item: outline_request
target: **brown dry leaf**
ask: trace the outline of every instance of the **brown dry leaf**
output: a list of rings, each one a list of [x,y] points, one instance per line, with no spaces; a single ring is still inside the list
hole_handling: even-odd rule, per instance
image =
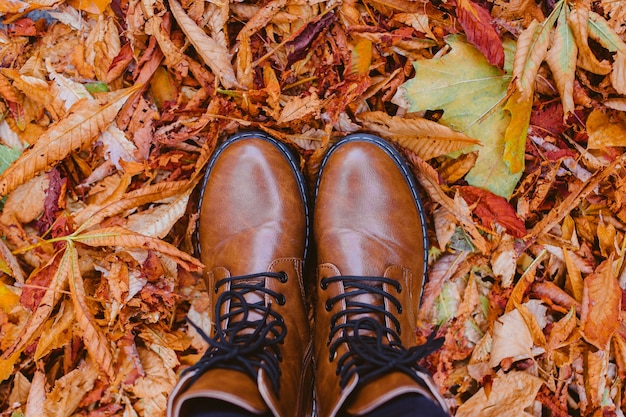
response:
[[[443,207],[439,207],[433,211],[433,215],[435,230],[440,251],[441,250],[445,250],[447,245],[454,234],[457,226],[455,217],[447,210]]]
[[[602,256],[607,258],[616,252],[617,233],[615,226],[611,223],[604,222],[603,216],[600,216],[598,224],[597,231],[598,242]]]
[[[533,415],[523,410],[532,405],[539,390],[544,383],[541,379],[524,372],[513,371],[506,374],[499,374],[493,381],[490,394],[487,396],[483,387],[473,396],[467,401],[459,407],[456,413],[456,417],[532,417]]]
[[[588,348],[585,352],[585,367],[584,371],[585,383],[585,389],[587,394],[587,398],[590,402],[593,408],[597,408],[600,404],[605,391],[608,366],[608,352],[601,350],[593,352]]]
[[[567,271],[566,280],[566,288],[570,293],[578,302],[582,301],[584,283],[580,269],[575,263],[573,258],[573,254],[568,250],[564,248],[563,251],[563,256],[566,266]]]
[[[72,335],[71,327],[75,321],[74,319],[75,315],[72,303],[66,300],[61,305],[57,314],[49,319],[47,321],[43,327],[34,356],[35,360],[40,360],[54,349],[61,348],[69,342]]]
[[[586,277],[584,281],[584,285],[581,316],[581,324],[583,336],[585,340],[599,349],[604,350],[608,349],[608,345],[613,334],[619,326],[619,315],[621,308],[621,291],[612,264],[612,256],[598,267],[596,272]]]
[[[512,285],[517,266],[517,254],[514,245],[514,238],[508,234],[503,236],[497,247],[493,252],[491,258],[492,270],[495,275],[501,279],[503,288],[507,288]]]
[[[34,146],[25,152],[5,171],[0,176],[0,195],[4,196],[12,191],[20,185],[32,178],[39,172],[47,169],[64,159],[72,152],[85,148],[103,131],[112,123],[119,110],[128,98],[137,89],[135,87],[108,94],[101,98],[90,101],[82,100],[76,103],[64,118],[47,130]]]
[[[189,40],[205,63],[220,80],[221,84],[227,89],[234,88],[239,86],[231,62],[232,57],[226,47],[222,45],[209,36],[186,14],[183,8],[177,0],[171,0],[169,4],[172,14]]]
[[[257,10],[254,16],[250,17],[238,35],[237,40],[240,41],[242,37],[246,37],[249,39],[259,30],[266,27],[271,20],[281,11],[287,3],[287,0],[271,0],[261,8]]]
[[[577,325],[577,320],[575,308],[571,308],[568,313],[552,326],[548,339],[547,345],[549,353],[564,346]]]
[[[611,70],[611,65],[607,60],[599,61],[590,48],[588,42],[588,32],[589,10],[589,5],[573,9],[568,18],[569,25],[572,29],[578,48],[578,66],[595,74],[604,75],[608,74]]]
[[[184,268],[187,270],[203,270],[203,264],[193,257],[186,253],[181,251],[172,245],[159,239],[142,235],[121,227],[110,227],[90,231],[73,236],[72,240],[89,246],[100,247],[119,247],[152,250],[162,253],[171,257]]]
[[[298,96],[293,96],[288,98],[286,103],[283,108],[277,121],[278,124],[284,124],[294,120],[300,119],[306,116],[315,115],[319,114],[322,104],[316,93],[304,97]]]
[[[596,191],[597,187],[602,181],[615,172],[616,168],[622,165],[626,159],[626,154],[622,154],[614,160],[607,166],[603,169],[599,170],[585,182],[571,192],[561,203],[556,206],[546,215],[542,217],[528,233],[524,239],[528,242],[534,241],[540,235],[545,233],[557,224],[574,209],[579,205],[580,201]]]
[[[22,223],[28,223],[38,218],[43,211],[45,198],[49,183],[48,177],[42,174],[35,177],[16,188],[8,197],[6,201],[0,217],[0,221],[7,225],[17,222]]]
[[[588,145],[588,149],[603,149],[612,146],[626,146],[626,113],[621,111],[609,111],[598,109],[594,109],[589,115],[586,122],[586,126],[589,138]]]
[[[137,189],[125,194],[119,201],[115,201],[103,206],[91,205],[76,214],[74,220],[80,227],[77,231],[82,231],[99,224],[107,218],[135,208],[142,205],[161,201],[175,196],[188,187],[193,187],[195,184],[188,181],[175,181],[173,182],[162,182]]]
[[[76,369],[75,369],[66,374],[55,382],[53,390],[48,394],[44,403],[43,412],[42,417],[68,417],[72,415],[78,406],[84,395],[92,389],[98,376],[98,369],[90,362],[80,364]]]
[[[535,279],[537,270],[540,265],[540,263],[546,252],[544,249],[533,261],[529,267],[525,270],[513,289],[509,298],[505,311],[507,313],[513,310],[516,304],[521,304],[525,295],[529,290]]]
[[[121,49],[120,35],[117,28],[117,23],[115,18],[106,16],[103,14],[99,14],[97,23],[90,32],[85,41],[85,61],[94,69],[97,80],[105,80],[112,62],[119,53]]]
[[[156,353],[150,350],[139,348],[138,351],[146,376],[138,379],[133,386],[129,388],[138,398],[135,407],[141,416],[148,417],[158,415],[164,415],[167,405],[167,396],[171,391],[177,380],[176,375],[171,368],[167,367],[161,357]]]
[[[64,251],[56,271],[49,286],[46,290],[37,308],[30,317],[17,338],[11,347],[4,351],[0,359],[9,361],[21,352],[27,344],[31,342],[40,329],[42,325],[51,313],[60,297],[59,291],[64,288],[68,280],[69,266],[69,257],[68,252]],[[58,252],[50,261],[51,264],[58,257],[62,255]],[[4,374],[0,372],[0,381],[6,378]]]
[[[395,116],[390,116],[382,111],[361,113],[356,116],[365,128],[414,152],[422,159],[427,160],[472,146],[480,144],[479,141],[438,123],[422,118],[406,118]]]
[[[78,254],[72,241],[69,241],[66,251],[69,257],[69,285],[78,326],[82,334],[83,341],[93,361],[99,365],[109,378],[113,378],[115,374],[113,359],[113,355],[110,349],[109,340],[95,322],[95,320],[87,304],[83,280],[79,267],[78,260]]]
[[[476,248],[483,253],[487,252],[487,243],[476,227],[471,217],[470,211],[463,199],[456,197],[452,199],[446,195],[439,184],[437,172],[430,165],[414,154],[408,154],[408,159],[416,169],[416,175],[418,180],[432,199],[443,206],[459,220],[463,227],[469,234],[470,239]]]

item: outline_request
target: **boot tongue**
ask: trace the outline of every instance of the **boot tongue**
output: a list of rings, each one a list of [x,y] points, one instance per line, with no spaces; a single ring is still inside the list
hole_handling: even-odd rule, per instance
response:
[[[239,322],[245,319],[248,322],[256,322],[262,320],[264,316],[262,311],[257,308],[254,308],[255,305],[265,305],[265,298],[262,292],[251,290],[239,291],[237,288],[241,285],[251,286],[265,285],[266,277],[258,277],[256,278],[252,278],[239,280],[232,284],[231,285],[231,291],[238,292],[245,299],[247,306],[247,317],[245,317],[244,312],[231,316],[229,319],[230,323]],[[241,330],[241,334],[249,334],[254,332],[256,329],[253,325]],[[234,312],[234,308],[240,309],[238,307],[233,307],[231,303],[240,301],[236,298],[231,299],[230,312]],[[232,285],[236,286],[234,289]]]
[[[363,286],[372,288],[372,291],[362,294],[348,295],[346,302],[351,304],[354,303],[365,306],[368,311],[364,312],[349,313],[347,316],[347,321],[356,322],[365,319],[373,320],[385,327],[384,314],[376,311],[375,308],[379,308],[384,310],[384,306],[383,297],[375,292],[375,289],[381,289],[381,284],[377,285],[373,283],[362,283]],[[373,330],[371,325],[367,326],[361,326],[358,331],[359,335],[367,337],[377,337],[377,333]],[[351,288],[346,291],[347,294],[361,291],[359,289]],[[348,311],[357,310],[363,308],[356,306]],[[350,330],[353,335],[354,329]]]

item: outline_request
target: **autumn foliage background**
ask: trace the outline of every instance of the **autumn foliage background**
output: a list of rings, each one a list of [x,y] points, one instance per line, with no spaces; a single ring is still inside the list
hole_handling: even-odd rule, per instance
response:
[[[626,314],[623,310],[626,238],[626,98],[626,3],[622,1],[445,0],[429,2],[402,0],[276,0],[253,2],[154,0],[1,0],[0,61],[0,194],[4,196],[0,224],[0,416],[164,416],[167,396],[176,381],[176,372],[198,359],[206,345],[186,322],[186,316],[210,333],[206,293],[191,237],[196,227],[198,184],[215,143],[240,129],[259,129],[277,137],[302,155],[302,169],[311,181],[329,144],[348,133],[365,130],[389,139],[403,149],[419,181],[428,216],[431,243],[429,281],[425,288],[416,336],[421,341],[435,328],[445,340],[444,347],[424,361],[457,416],[623,416],[626,405]]]

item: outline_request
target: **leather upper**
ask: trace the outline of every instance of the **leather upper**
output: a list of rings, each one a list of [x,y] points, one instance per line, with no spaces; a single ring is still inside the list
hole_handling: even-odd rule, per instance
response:
[[[302,181],[296,173],[295,163],[286,156],[286,149],[261,134],[244,134],[230,140],[217,150],[210,163],[202,196],[198,229],[201,261],[206,265],[205,278],[213,312],[219,295],[231,289],[231,284],[221,285],[215,290],[221,279],[263,272],[286,273],[286,282],[270,277],[250,278],[251,284],[262,282],[266,288],[284,297],[284,306],[268,293],[247,293],[244,298],[250,303],[261,301],[281,316],[287,329],[284,343],[278,346],[282,359],[280,366],[279,393],[274,392],[269,376],[261,369],[255,380],[237,370],[216,368],[208,370],[190,385],[193,373],[183,376],[169,398],[168,415],[179,416],[185,400],[201,397],[211,398],[227,401],[258,414],[269,411],[276,417],[306,416],[311,414],[311,338],[305,306],[302,279],[303,260],[307,243],[308,220]],[[222,303],[220,313],[226,318],[213,326],[227,327],[229,321],[242,319],[237,315],[228,315],[230,303]],[[259,320],[263,315],[251,310],[252,319]]]
[[[318,300],[315,314],[314,353],[316,372],[316,394],[319,417],[334,417],[344,405],[349,412],[359,415],[371,410],[397,395],[409,392],[416,392],[441,401],[435,386],[424,387],[402,372],[394,372],[366,384],[355,391],[359,376],[355,373],[342,390],[337,372],[337,360],[349,350],[347,343],[341,343],[334,353],[329,347],[342,333],[337,333],[330,339],[333,317],[340,317],[338,325],[344,324],[346,320],[362,318],[363,313],[343,315],[337,314],[346,309],[346,300],[382,307],[398,319],[400,326],[399,337],[406,348],[416,345],[415,326],[425,271],[425,229],[417,194],[406,167],[396,152],[379,140],[373,141],[365,134],[362,138],[355,136],[334,148],[323,162],[316,192],[313,231],[318,253]],[[400,302],[402,307],[399,311],[388,299],[373,293],[351,296],[333,304],[331,309],[325,308],[328,301],[348,291],[341,281],[322,286],[322,279],[341,275],[387,277],[400,284],[400,292],[392,285],[382,284],[382,289]],[[370,317],[390,328],[396,328],[387,315],[371,313]]]

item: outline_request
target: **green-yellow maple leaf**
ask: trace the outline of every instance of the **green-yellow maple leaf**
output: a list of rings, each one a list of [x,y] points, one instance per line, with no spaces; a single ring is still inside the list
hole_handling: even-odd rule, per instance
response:
[[[393,101],[413,112],[428,110],[444,110],[440,123],[481,141],[478,158],[474,167],[465,177],[469,184],[483,188],[506,198],[510,197],[521,176],[521,171],[511,172],[510,166],[519,167],[523,162],[523,153],[508,154],[505,158],[505,132],[511,120],[511,114],[504,110],[505,99],[511,78],[512,64],[515,45],[513,41],[505,41],[505,72],[490,64],[482,54],[461,35],[452,35],[445,40],[452,50],[442,58],[414,62],[416,76],[400,87]],[[511,161],[510,157],[521,158],[521,161]],[[525,135],[521,135],[519,140],[525,140]]]

